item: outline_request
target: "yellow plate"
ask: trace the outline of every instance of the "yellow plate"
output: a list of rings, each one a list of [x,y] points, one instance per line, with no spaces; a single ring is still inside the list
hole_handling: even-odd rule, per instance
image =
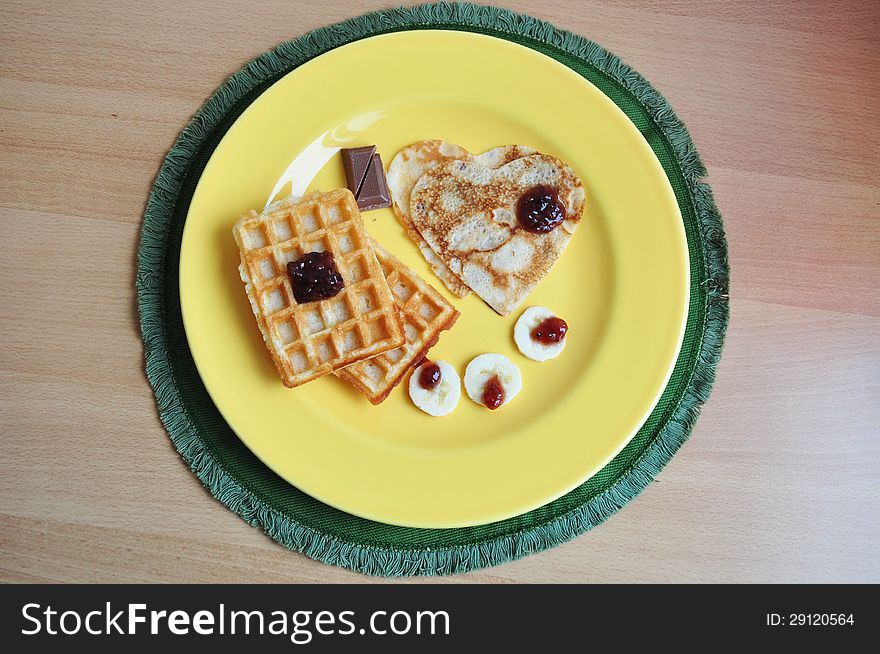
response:
[[[669,377],[680,347],[687,310],[688,267],[685,235],[674,195],[657,159],[632,123],[605,95],[570,69],[528,48],[486,36],[450,31],[413,31],[373,37],[334,50],[294,70],[262,94],[230,128],[206,166],[191,203],[183,237],[180,268],[180,298],[189,345],[206,388],[231,428],[266,465],[299,489],[341,510],[382,522],[415,527],[455,527],[481,524],[520,514],[551,501],[585,481],[621,450],[649,415]],[[386,166],[401,146],[428,137],[449,140],[477,153],[501,144],[526,144],[567,161],[584,181],[589,203],[583,221],[561,260],[516,313],[503,319],[475,296],[455,303],[463,315],[430,353],[463,371],[472,357],[485,352],[505,353],[522,370],[524,388],[514,401],[494,413],[474,403],[464,393],[457,409],[445,418],[431,418],[411,405],[404,382],[378,408],[334,376],[289,391],[282,386],[262,341],[237,272],[238,254],[230,229],[241,212],[262,206],[279,191],[334,188],[346,185],[338,148],[376,144]],[[511,331],[522,309],[535,305],[547,306],[570,323],[565,352],[544,364],[526,360],[515,347]],[[363,214],[369,233],[445,293],[389,208]]]

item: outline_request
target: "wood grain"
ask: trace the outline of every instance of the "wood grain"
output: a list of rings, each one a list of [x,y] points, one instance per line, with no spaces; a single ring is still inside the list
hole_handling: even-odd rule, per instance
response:
[[[545,0],[509,5],[601,42],[653,81],[686,121],[705,160],[728,233],[733,274],[731,327],[716,387],[691,440],[647,490],[607,523],[568,544],[526,559],[439,582],[686,581],[880,581],[880,465],[880,155],[880,47],[880,5],[855,1],[811,3]],[[164,154],[193,111],[233,70],[279,41],[386,4],[372,1],[217,2],[208,7],[170,1],[41,3],[5,1],[0,35],[0,221],[7,241],[0,264],[0,422],[3,432],[0,442],[0,581],[269,581],[302,582],[381,581],[317,563],[281,548],[209,497],[173,450],[157,418],[153,396],[144,376],[133,286],[136,243],[145,199]]]

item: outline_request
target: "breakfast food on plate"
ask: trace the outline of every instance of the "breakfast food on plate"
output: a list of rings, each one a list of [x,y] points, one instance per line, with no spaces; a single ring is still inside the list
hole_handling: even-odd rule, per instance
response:
[[[464,383],[467,394],[475,402],[494,410],[511,401],[522,389],[522,379],[519,369],[508,358],[501,354],[487,353],[475,357],[467,366],[464,377]]]
[[[387,180],[392,199],[392,208],[409,236],[418,246],[422,254],[435,273],[453,294],[460,298],[467,296],[470,292],[467,286],[449,270],[440,258],[423,239],[412,223],[409,214],[409,201],[412,188],[425,171],[445,160],[471,157],[470,153],[457,145],[437,140],[415,142],[399,151],[389,166]]]
[[[299,198],[287,198],[270,205],[261,213],[252,211],[240,217],[232,230],[241,255],[240,274],[261,333],[285,386],[295,387],[349,365],[402,346],[405,342],[404,328],[390,288],[367,235],[354,196],[346,188]]]
[[[448,363],[444,361],[426,361],[415,369],[409,380],[409,395],[413,402],[418,408],[432,416],[444,416],[454,410],[459,401],[461,393],[461,382],[456,370]]]
[[[459,317],[459,312],[435,289],[399,260],[373,240],[372,246],[394,298],[395,305],[401,316],[406,340],[402,345],[371,358],[351,365],[335,372],[338,377],[350,383],[366,395],[372,404],[380,404],[401,380],[408,369],[424,359],[429,349],[435,345],[442,331],[450,329]]]
[[[585,198],[582,182],[565,162],[522,145],[501,146],[475,156],[456,144],[430,139],[406,146],[393,158],[386,180],[376,145],[341,150],[348,188],[298,198],[290,197],[240,217],[232,229],[241,254],[240,274],[262,335],[285,386],[292,388],[332,372],[362,392],[374,404],[382,403],[410,368],[420,366],[410,379],[410,396],[415,404],[429,415],[444,415],[456,407],[460,394],[458,373],[446,362],[426,362],[427,352],[455,322],[460,314],[439,292],[365,234],[360,211],[390,205],[434,271],[455,295],[462,298],[473,291],[502,316],[513,311],[557,262],[581,219]],[[502,354],[483,354],[470,361],[463,379],[468,395],[476,402],[495,410],[511,400],[523,387],[519,369]],[[564,347],[568,325],[543,306],[525,310],[514,329],[514,338],[523,355],[541,362],[558,355]]]
[[[560,354],[565,346],[568,329],[567,323],[545,307],[535,306],[526,309],[517,321],[514,328],[514,340],[521,353],[528,358],[540,362],[554,358]]]
[[[417,180],[410,197],[409,214],[416,229],[431,249],[457,277],[501,315],[506,315],[513,311],[549,271],[565,249],[581,218],[585,197],[581,181],[570,167],[555,157],[538,153],[518,158],[497,168],[485,168],[468,159],[448,160],[430,168]]]
[[[387,207],[391,204],[389,192],[380,155],[376,151],[376,145],[342,149],[342,158],[348,187],[354,195],[360,210],[365,211]]]
[[[377,149],[375,145],[369,145],[352,148],[342,148],[341,153],[348,189],[352,192],[356,199],[360,190],[372,159],[375,154]]]
[[[428,170],[445,161],[465,159],[487,168],[497,168],[518,158],[536,152],[531,148],[515,145],[498,147],[476,156],[456,144],[438,140],[426,140],[413,143],[400,150],[389,165],[387,180],[392,199],[392,208],[409,236],[418,246],[422,254],[437,275],[454,295],[460,298],[466,297],[470,292],[468,286],[448,268],[439,255],[434,252],[415,227],[410,216],[410,199],[412,191],[417,182]]]

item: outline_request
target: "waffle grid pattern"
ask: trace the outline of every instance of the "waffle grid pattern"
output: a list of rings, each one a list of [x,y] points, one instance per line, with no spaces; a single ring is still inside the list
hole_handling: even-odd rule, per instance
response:
[[[373,404],[380,404],[401,380],[407,371],[427,356],[427,352],[437,341],[441,331],[450,329],[459,316],[459,312],[436,290],[407,266],[373,240],[373,247],[402,319],[406,343],[400,347],[392,349],[367,360],[356,363],[336,372],[337,376],[347,381],[363,392]]]
[[[345,188],[296,200],[289,198],[275,203],[259,214],[253,211],[240,218],[233,231],[241,253],[241,276],[265,341],[285,385],[295,387],[347,365],[400,346],[404,343],[403,329],[389,288],[366,234],[354,197]],[[331,251],[346,286],[334,297],[316,302],[296,303],[286,267],[307,252]]]

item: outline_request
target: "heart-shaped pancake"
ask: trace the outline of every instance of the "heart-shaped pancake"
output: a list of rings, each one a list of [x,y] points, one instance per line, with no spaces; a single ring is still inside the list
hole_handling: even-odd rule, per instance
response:
[[[426,242],[413,224],[410,214],[410,199],[413,188],[421,176],[428,170],[441,163],[451,160],[466,159],[486,168],[496,168],[516,159],[536,152],[531,147],[512,145],[498,147],[476,156],[460,146],[441,140],[424,140],[410,144],[399,151],[390,163],[386,177],[392,200],[392,208],[409,236],[418,246],[423,256],[437,275],[455,296],[463,298],[470,294],[470,289],[445,264]]]
[[[497,168],[488,168],[466,159],[444,161],[430,168],[419,178],[412,191],[409,208],[412,221],[421,236],[447,267],[496,311],[503,316],[512,312],[550,270],[565,249],[581,218],[585,201],[585,193],[580,179],[568,165],[553,156],[536,153],[516,159]]]

